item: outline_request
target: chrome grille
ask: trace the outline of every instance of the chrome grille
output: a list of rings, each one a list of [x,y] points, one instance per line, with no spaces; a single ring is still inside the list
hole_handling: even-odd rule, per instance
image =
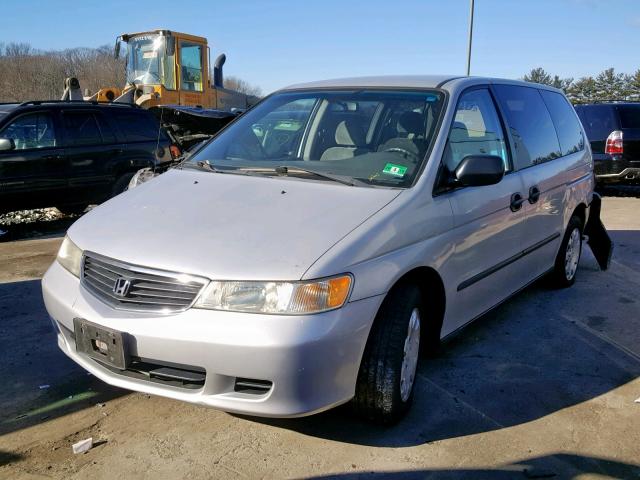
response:
[[[133,265],[118,261],[90,252],[85,252],[82,264],[82,283],[86,288],[103,302],[117,309],[143,311],[152,311],[162,313],[173,313],[185,310],[192,305],[207,282],[204,278],[172,272],[161,271]]]

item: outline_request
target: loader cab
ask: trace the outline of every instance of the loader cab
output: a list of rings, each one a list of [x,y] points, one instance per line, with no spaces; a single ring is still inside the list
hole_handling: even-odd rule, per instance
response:
[[[137,98],[144,94],[145,107],[165,104],[176,104],[193,106],[200,105],[210,106],[212,93],[209,87],[208,61],[209,51],[206,38],[165,30],[123,35],[118,40],[127,43],[126,64],[126,85],[135,85],[139,91]],[[115,50],[119,52],[119,42]]]

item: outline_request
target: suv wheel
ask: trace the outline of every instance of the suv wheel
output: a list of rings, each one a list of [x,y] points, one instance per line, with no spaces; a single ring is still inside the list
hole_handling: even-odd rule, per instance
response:
[[[63,214],[68,215],[78,215],[84,213],[88,206],[87,204],[78,204],[74,205],[64,205],[56,206],[56,209]]]
[[[420,350],[420,340],[422,313],[421,291],[414,285],[403,285],[392,290],[385,300],[375,320],[366,346],[356,384],[356,392],[352,404],[357,413],[370,420],[385,424],[393,423],[400,419],[409,408],[412,402],[415,379]]]
[[[582,249],[582,220],[577,216],[572,216],[569,222],[555,262],[554,268],[551,274],[551,279],[554,286],[558,288],[566,288],[574,284]]]
[[[118,178],[114,184],[112,191],[112,197],[114,197],[125,191],[135,173],[134,172],[124,174]]]

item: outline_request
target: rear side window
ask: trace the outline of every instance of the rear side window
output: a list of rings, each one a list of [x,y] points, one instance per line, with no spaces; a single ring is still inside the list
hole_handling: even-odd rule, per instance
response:
[[[640,129],[640,105],[621,105],[617,107],[619,115],[620,120],[621,128],[626,129]]]
[[[160,127],[154,116],[126,111],[119,111],[112,114],[121,132],[124,136],[127,142],[150,141],[157,141]],[[165,139],[164,131],[159,138]]]
[[[603,141],[609,136],[611,132],[618,129],[615,113],[614,109],[612,105],[595,105],[593,106],[577,106],[576,111],[586,131],[587,137],[589,141]]]
[[[67,135],[67,142],[76,146],[83,145],[94,145],[102,143],[102,136],[96,118],[92,112],[84,111],[66,111],[64,114],[64,123]]]
[[[496,85],[495,89],[500,103],[507,117],[510,131],[514,141],[516,157],[515,162],[518,169],[524,168],[549,161],[560,156],[560,147],[557,134],[550,115],[541,96],[539,91],[535,88],[510,85]]]
[[[556,129],[561,149],[562,155],[566,155],[580,151],[584,149],[584,140],[582,130],[580,124],[572,106],[568,102],[565,97],[558,93],[544,90],[540,92],[549,111],[554,125]]]

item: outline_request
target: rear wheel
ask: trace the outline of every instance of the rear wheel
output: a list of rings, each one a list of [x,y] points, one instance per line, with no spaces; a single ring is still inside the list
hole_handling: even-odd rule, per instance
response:
[[[88,206],[87,204],[77,204],[75,205],[64,205],[56,206],[57,210],[66,215],[76,215],[84,213]]]
[[[558,288],[566,288],[574,284],[582,249],[582,233],[583,225],[580,217],[573,215],[569,222],[555,262],[554,268],[550,276],[551,281],[553,285]]]
[[[410,407],[413,397],[413,388],[415,381],[420,350],[422,311],[421,292],[416,285],[403,285],[392,290],[385,300],[376,318],[366,346],[356,384],[356,393],[352,403],[356,412],[362,416],[378,423],[388,424],[399,420]]]

